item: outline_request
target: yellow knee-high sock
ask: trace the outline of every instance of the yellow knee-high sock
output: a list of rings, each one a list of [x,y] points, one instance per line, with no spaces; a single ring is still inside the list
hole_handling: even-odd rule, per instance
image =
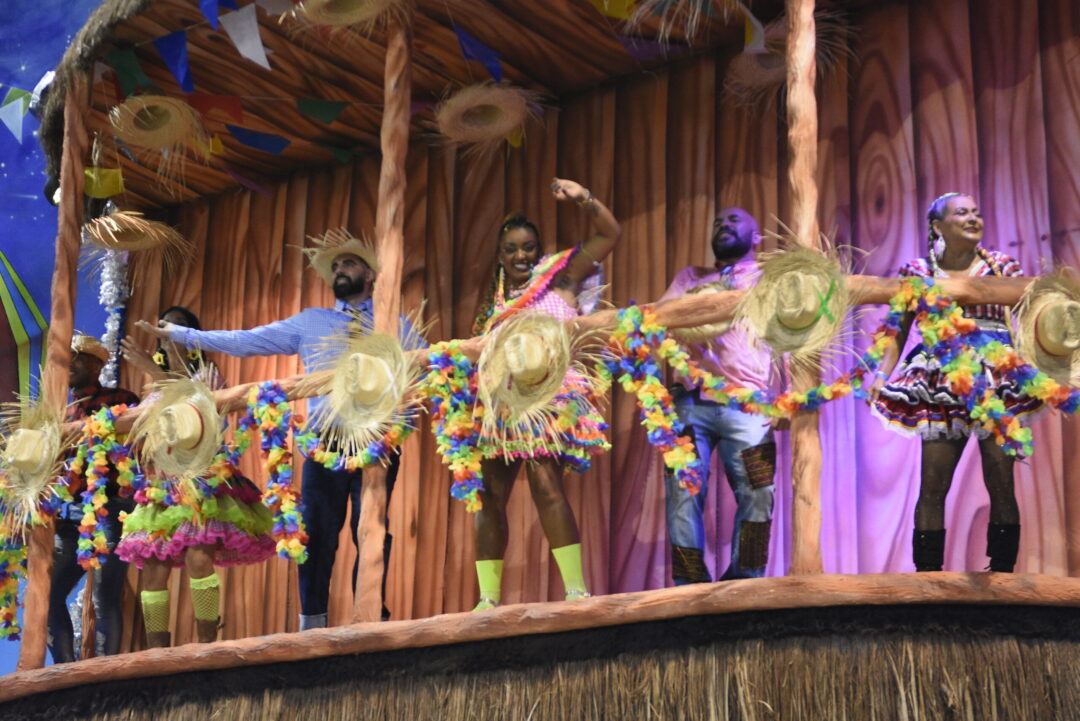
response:
[[[144,617],[144,626],[147,633],[164,632],[169,631],[169,591],[166,589],[158,591],[149,591],[145,590],[140,593],[140,599]]]
[[[201,621],[213,621],[219,619],[220,591],[220,582],[217,573],[213,573],[203,578],[190,578],[189,581],[195,618]]]
[[[585,597],[589,595],[583,574],[582,553],[580,542],[558,548],[553,548],[552,552],[560,571],[565,587],[567,600]]]
[[[497,606],[501,599],[501,581],[504,562],[500,560],[481,560],[475,562],[477,573],[481,599],[475,610],[484,610]]]

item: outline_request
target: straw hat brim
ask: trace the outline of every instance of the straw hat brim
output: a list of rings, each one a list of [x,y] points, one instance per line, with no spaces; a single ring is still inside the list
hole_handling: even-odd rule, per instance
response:
[[[1017,334],[1018,351],[1023,359],[1058,382],[1065,384],[1076,384],[1080,379],[1080,350],[1066,355],[1055,355],[1047,352],[1038,340],[1037,327],[1040,314],[1049,304],[1062,301],[1080,301],[1080,284],[1063,272],[1040,277],[1029,285],[1017,306],[1018,323]]]
[[[109,360],[109,352],[100,342],[97,338],[85,334],[77,333],[72,337],[71,349],[74,354],[84,354],[92,356],[100,360],[106,364]]]
[[[365,238],[354,237],[346,230],[341,228],[326,231],[322,236],[307,236],[315,245],[302,249],[312,267],[328,285],[333,285],[334,277],[332,266],[335,260],[343,254],[352,254],[361,258],[376,274],[379,269],[377,252],[373,244]]]
[[[477,144],[500,143],[522,126],[530,114],[529,105],[532,94],[525,90],[504,84],[484,83],[464,87],[438,105],[434,112],[435,122],[438,132],[452,142],[458,144]]]
[[[478,394],[487,414],[493,418],[500,415],[512,424],[546,408],[562,386],[572,357],[570,336],[565,323],[549,315],[537,312],[520,312],[500,324],[490,333],[477,364]],[[527,385],[515,381],[510,371],[506,351],[508,338],[519,333],[532,335],[542,339],[547,353],[549,371],[541,381]]]
[[[171,148],[201,139],[205,136],[198,113],[185,100],[162,95],[142,95],[130,97],[110,110],[110,119],[117,137],[126,144],[148,150],[159,150],[163,148]]]
[[[138,417],[132,429],[131,436],[133,443],[141,442],[140,462],[171,478],[183,480],[201,477],[207,474],[222,445],[224,436],[223,420],[217,408],[211,388],[202,382],[182,377],[168,379],[154,384],[155,392],[160,394],[159,398]],[[202,422],[202,433],[199,440],[193,448],[188,449],[170,446],[162,434],[161,421],[165,408],[178,403],[188,403],[197,410]]]
[[[177,230],[167,224],[145,218],[141,213],[132,211],[119,211],[94,219],[84,225],[83,239],[102,250],[127,251],[136,251],[162,247],[167,249],[186,250],[190,248],[190,244]]]
[[[419,379],[419,370],[409,363],[399,339],[390,335],[363,332],[367,330],[354,323],[346,339],[326,339],[327,361],[333,372],[324,401],[314,413],[311,420],[313,426],[320,429],[323,441],[346,456],[356,456],[371,443],[380,440],[397,423],[410,421],[415,404],[412,392]],[[389,370],[389,389],[373,403],[360,402],[349,389],[349,365],[354,354],[363,354],[383,361]]]
[[[370,24],[383,17],[386,13],[399,10],[405,6],[405,0],[305,0],[297,7],[297,12],[313,24],[337,27],[345,27]]]
[[[76,439],[64,434],[60,413],[48,409],[39,404],[32,404],[25,398],[17,402],[5,403],[1,412],[3,431],[0,435],[0,511],[3,517],[3,526],[15,537],[20,537],[34,517],[41,501],[52,494],[61,472],[63,463],[62,451]],[[44,447],[41,453],[42,461],[34,470],[24,470],[10,463],[9,453],[13,450],[9,446],[15,432],[21,429],[40,431],[44,438]]]
[[[849,297],[844,275],[839,260],[832,254],[805,247],[799,247],[789,250],[780,250],[762,254],[758,260],[761,273],[754,287],[748,290],[736,310],[736,323],[745,320],[758,336],[776,353],[792,353],[795,360],[811,357],[821,353],[830,345],[843,323],[849,304]],[[826,300],[817,320],[807,328],[793,329],[780,322],[777,314],[779,283],[788,273],[797,273],[817,279],[816,284],[822,288],[821,296]]]

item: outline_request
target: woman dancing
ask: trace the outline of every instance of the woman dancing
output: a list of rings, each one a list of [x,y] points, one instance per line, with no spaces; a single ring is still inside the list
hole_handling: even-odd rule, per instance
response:
[[[936,357],[922,343],[907,356],[894,382],[886,383],[907,340],[913,319],[911,312],[904,317],[894,344],[887,348],[881,366],[870,389],[873,412],[885,421],[888,428],[922,438],[920,494],[916,505],[913,554],[916,571],[942,570],[945,543],[944,504],[957,466],[969,436],[977,436],[984,480],[990,499],[990,516],[986,542],[991,571],[1012,572],[1017,558],[1020,527],[1013,475],[1014,461],[970,415],[965,404],[953,393]],[[970,195],[949,192],[933,201],[928,210],[929,242],[927,257],[913,260],[900,269],[899,275],[932,278],[952,277],[1023,276],[1019,262],[1008,255],[981,247],[984,225],[977,204]],[[1006,308],[999,305],[977,305],[964,308],[964,315],[975,322],[983,339],[1011,344]],[[1009,412],[1016,416],[1036,410],[1041,402],[1024,395],[985,359],[978,359]]]
[[[216,641],[219,625],[220,581],[213,567],[258,563],[274,556],[276,544],[270,535],[273,524],[272,514],[262,503],[260,490],[226,462],[230,474],[212,490],[213,496],[198,499],[196,508],[189,504],[165,505],[138,493],[139,506],[124,519],[124,533],[115,553],[144,571],[141,598],[148,647],[170,646],[168,581],[172,568],[183,566],[187,568],[199,643]],[[186,353],[171,342],[159,340],[154,354],[137,347],[129,337],[122,344],[125,360],[149,374],[154,381],[166,380],[170,374],[189,375],[215,389],[225,387],[224,382],[214,366],[203,358],[200,352]],[[199,329],[199,319],[186,308],[175,306],[163,312],[160,318],[174,324]]]
[[[481,599],[475,610],[489,609],[500,603],[503,560],[508,536],[506,505],[513,483],[523,462],[539,517],[564,582],[567,600],[589,596],[584,578],[579,531],[563,486],[563,472],[566,465],[582,471],[590,466],[589,456],[609,447],[601,432],[606,427],[581,379],[568,372],[555,402],[572,399],[578,410],[576,423],[561,436],[560,450],[554,453],[538,438],[510,438],[506,444],[486,443],[482,468],[485,490],[479,493],[483,505],[475,519],[478,579]],[[513,313],[527,309],[568,321],[581,313],[578,296],[586,279],[597,272],[597,264],[612,251],[621,228],[611,212],[585,188],[576,182],[555,178],[550,186],[557,201],[574,201],[589,213],[596,233],[572,249],[544,256],[537,227],[522,214],[510,215],[500,228],[494,277],[474,323],[473,334],[488,333]],[[506,446],[515,449],[509,456],[502,454]]]

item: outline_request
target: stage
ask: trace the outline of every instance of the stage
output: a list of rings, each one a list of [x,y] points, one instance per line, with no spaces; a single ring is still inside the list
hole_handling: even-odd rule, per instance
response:
[[[1076,681],[1080,612],[1080,579],[1038,575],[941,572],[925,574],[821,575],[736,581],[597,597],[575,602],[517,604],[481,613],[446,614],[420,620],[365,624],[118,655],[19,673],[7,677],[0,691],[0,717],[7,719],[172,719],[540,719],[685,718],[689,719],[960,718],[1070,718],[1080,707],[1080,685]]]

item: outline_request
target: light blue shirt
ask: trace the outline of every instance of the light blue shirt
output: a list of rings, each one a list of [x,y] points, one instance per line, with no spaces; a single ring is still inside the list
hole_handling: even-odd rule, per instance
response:
[[[373,324],[373,304],[370,298],[354,307],[339,299],[332,309],[315,307],[305,308],[294,316],[248,330],[212,330],[208,331],[179,327],[171,332],[170,339],[189,348],[217,352],[238,357],[273,355],[300,355],[306,371],[310,373],[330,366],[335,358],[333,346],[334,339],[344,337],[348,324],[358,315],[365,324]],[[426,342],[402,315],[403,341],[406,350],[427,347]],[[308,400],[308,416],[313,418],[324,397],[315,397]]]

